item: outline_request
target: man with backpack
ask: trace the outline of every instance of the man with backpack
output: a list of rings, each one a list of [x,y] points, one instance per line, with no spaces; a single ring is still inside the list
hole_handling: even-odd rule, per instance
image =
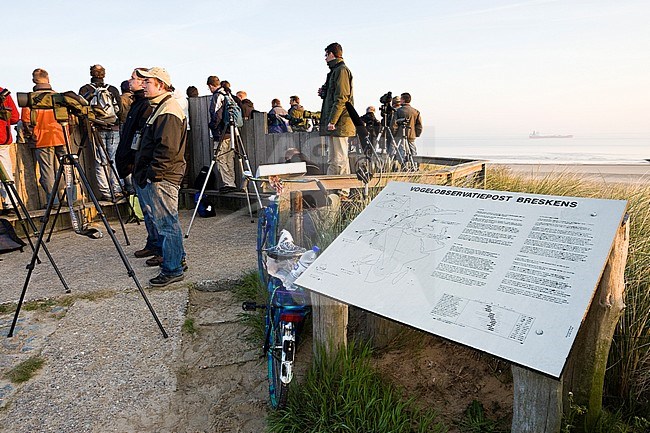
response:
[[[87,100],[91,106],[96,119],[103,123],[94,125],[97,133],[96,137],[101,140],[108,154],[105,154],[100,143],[96,143],[94,151],[95,155],[95,171],[100,198],[104,200],[112,200],[109,181],[112,185],[116,200],[122,199],[121,187],[119,181],[108,163],[115,160],[115,155],[120,138],[119,131],[120,127],[119,120],[120,113],[124,111],[119,90],[115,87],[104,82],[106,72],[103,66],[97,64],[90,67],[91,82],[80,88],[79,94]],[[93,131],[86,131],[88,140]],[[104,166],[107,168],[108,176],[104,170]]]
[[[208,87],[212,93],[209,109],[210,118],[209,125],[214,142],[214,146],[216,153],[216,165],[221,178],[222,184],[219,190],[222,193],[228,193],[238,190],[235,180],[235,176],[234,161],[235,153],[231,148],[231,139],[229,123],[230,123],[230,113],[233,113],[233,121],[236,127],[240,127],[244,124],[241,109],[234,100],[229,89],[223,87],[218,77],[214,76],[209,76],[207,80]]]

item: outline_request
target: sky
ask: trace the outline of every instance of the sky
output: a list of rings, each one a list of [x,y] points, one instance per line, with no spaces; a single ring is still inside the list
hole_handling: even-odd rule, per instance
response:
[[[3,28],[6,44],[0,64],[0,85],[14,92],[31,90],[31,71],[37,67],[48,70],[55,91],[76,90],[89,81],[89,66],[98,63],[106,67],[108,83],[118,86],[137,67],[161,66],[169,70],[174,86],[184,92],[189,85],[197,86],[201,95],[210,94],[205,83],[209,74],[230,81],[233,90],[246,90],[257,110],[269,111],[272,98],[279,98],[287,109],[290,95],[299,95],[306,110],[320,111],[321,100],[316,93],[328,73],[323,49],[334,40],[342,45],[344,60],[353,73],[355,107],[362,113],[368,105],[378,106],[381,94],[411,92],[413,106],[421,111],[425,137],[526,135],[533,130],[565,134],[639,134],[650,138],[650,2],[646,0],[485,0],[339,1],[276,1],[256,0],[226,1],[160,0],[156,2],[111,1],[29,0],[2,4]]]

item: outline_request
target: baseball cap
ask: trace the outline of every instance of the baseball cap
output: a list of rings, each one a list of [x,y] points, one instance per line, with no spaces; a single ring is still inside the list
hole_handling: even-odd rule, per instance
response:
[[[157,78],[171,88],[171,79],[169,74],[164,68],[160,67],[153,67],[145,71],[140,70],[136,70],[136,75],[137,75],[143,78]]]

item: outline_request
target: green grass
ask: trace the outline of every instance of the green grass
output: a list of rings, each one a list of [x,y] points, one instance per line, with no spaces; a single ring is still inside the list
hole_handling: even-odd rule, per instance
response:
[[[246,302],[251,301],[263,306],[266,302],[267,293],[259,278],[257,271],[252,271],[244,275],[239,283],[234,287],[233,291],[235,298],[238,302]],[[249,312],[242,312],[239,316],[241,321],[248,327],[249,331],[246,336],[246,340],[255,343],[260,343],[264,341],[265,335],[264,312],[263,308],[258,310]]]
[[[192,335],[197,334],[198,330],[195,325],[194,320],[193,318],[186,318],[182,326],[182,332],[188,334]]]
[[[476,400],[473,400],[464,412],[463,417],[459,423],[459,428],[462,433],[507,433],[510,431],[507,422],[503,420],[493,420],[487,417],[483,404]]]
[[[43,358],[36,356],[34,356],[22,362],[10,370],[5,374],[5,378],[16,384],[25,382],[29,380],[42,366],[45,362]]]
[[[449,430],[438,421],[435,411],[420,409],[413,400],[406,398],[400,390],[384,381],[371,365],[371,350],[366,346],[361,346],[351,343],[348,348],[340,351],[332,356],[328,356],[321,350],[305,379],[290,390],[287,408],[270,414],[268,430],[273,433],[322,432],[334,433],[363,432],[420,433],[428,432],[441,433]]]

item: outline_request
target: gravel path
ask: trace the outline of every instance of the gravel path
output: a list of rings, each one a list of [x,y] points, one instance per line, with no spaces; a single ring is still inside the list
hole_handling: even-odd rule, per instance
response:
[[[244,212],[195,220],[190,238],[185,240],[190,269],[185,280],[162,289],[145,289],[146,293],[170,338],[164,339],[109,237],[94,241],[68,232],[56,233],[48,247],[73,292],[65,296],[61,283],[43,254],[43,263],[36,266],[27,291],[27,300],[50,298],[55,301],[35,310],[22,309],[14,338],[5,338],[14,312],[0,313],[0,432],[260,432],[264,430],[266,412],[265,367],[259,360],[259,349],[244,340],[245,328],[236,320],[240,309],[229,290],[234,280],[255,267],[255,226]],[[1,255],[0,267],[5,278],[0,283],[0,303],[16,302],[22,288],[31,253]],[[123,234],[116,223],[117,236],[142,286],[146,287],[148,279],[156,275],[157,269],[145,268],[143,259],[134,259],[132,253],[144,245],[145,227],[129,224],[127,228],[131,246],[124,246]],[[12,367],[33,356],[39,356],[46,362],[35,377],[22,384],[13,384],[3,375]],[[192,318],[197,332],[193,334],[181,332],[186,318]],[[191,213],[187,211],[181,213],[181,221],[186,228]]]

